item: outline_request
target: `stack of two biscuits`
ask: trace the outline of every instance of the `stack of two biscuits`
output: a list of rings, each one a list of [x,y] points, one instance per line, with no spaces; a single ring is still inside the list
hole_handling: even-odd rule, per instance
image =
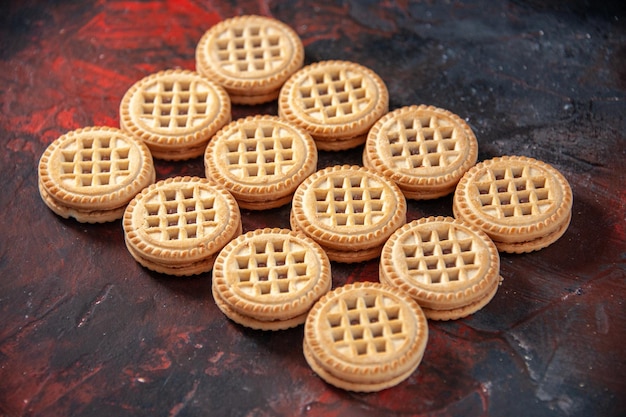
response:
[[[124,213],[122,224],[127,248],[135,260],[148,269],[165,274],[181,276],[195,275],[211,270],[218,252],[229,242],[242,233],[241,215],[235,199],[224,187],[205,178],[193,177],[175,177],[159,181],[144,189],[129,203]]]
[[[521,253],[535,251],[546,247],[558,240],[566,231],[570,223],[573,199],[571,187],[565,177],[551,165],[533,158],[521,156],[504,156],[490,159],[479,163],[467,172],[460,181],[455,192],[453,202],[453,210],[456,217],[484,231],[493,240],[499,251],[511,253]]]
[[[312,305],[330,290],[332,283],[329,259],[319,245],[307,237],[287,229],[267,228],[251,231],[233,240],[222,249],[217,258],[212,273],[212,288],[214,300],[221,311],[233,321],[247,327],[262,330],[279,330],[294,327],[304,322]]]
[[[465,317],[484,307],[494,296],[501,281],[500,272],[500,258],[496,247],[489,237],[482,231],[457,219],[439,216],[423,218],[406,224],[392,235],[385,245],[381,255],[379,276],[382,283],[400,289],[417,301],[429,319],[440,320],[452,320]]]
[[[74,218],[80,222],[97,223],[113,221],[122,217],[127,204],[143,189],[155,181],[155,171],[151,153],[143,142],[118,129],[109,127],[88,127],[66,133],[55,140],[46,149],[39,160],[38,171],[38,186],[43,201],[54,213],[65,218]]]
[[[364,167],[343,165],[329,167],[318,171],[305,179],[296,190],[293,197],[290,220],[292,230],[300,232],[314,240],[324,249],[330,259],[337,262],[352,263],[374,259],[380,255],[384,243],[395,230],[406,223],[406,201],[400,189],[391,181],[381,176],[374,171]]]

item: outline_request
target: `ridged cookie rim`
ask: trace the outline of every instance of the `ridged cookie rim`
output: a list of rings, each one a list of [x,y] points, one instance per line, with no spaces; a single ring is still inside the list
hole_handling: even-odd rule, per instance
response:
[[[38,181],[38,187],[40,195],[44,203],[52,212],[61,217],[66,219],[73,218],[80,223],[92,223],[90,224],[112,222],[119,219],[123,216],[125,205],[109,210],[98,210],[84,211],[73,208],[61,206],[47,194],[40,181]]]
[[[157,273],[162,274],[179,277],[188,277],[201,274],[210,271],[213,265],[216,255],[214,254],[192,261],[187,264],[175,264],[169,265],[165,262],[159,262],[153,259],[143,257],[129,244],[128,239],[125,238],[125,245],[132,258],[143,267]]]
[[[301,127],[311,133],[314,139],[338,139],[355,137],[367,132],[376,121],[388,111],[389,105],[389,93],[386,85],[381,77],[371,69],[355,62],[343,60],[326,60],[312,63],[298,70],[287,80],[281,89],[278,99],[279,115],[283,118]],[[377,99],[368,113],[348,123],[334,124],[314,123],[300,117],[300,109],[294,109],[292,101],[292,90],[302,77],[320,68],[337,66],[357,70],[368,77],[376,88]]]
[[[225,301],[217,291],[214,285],[211,285],[211,291],[215,304],[225,317],[237,324],[251,329],[265,331],[279,331],[294,328],[304,323],[306,319],[308,312],[301,314],[301,315],[285,319],[267,320],[261,320],[251,316],[247,316],[236,311],[228,304]]]
[[[387,381],[399,375],[403,374],[417,362],[421,360],[427,344],[429,331],[427,319],[418,303],[407,294],[396,288],[376,282],[362,281],[337,287],[320,298],[311,309],[304,326],[304,338],[312,355],[320,366],[338,378],[356,383],[377,383]],[[414,323],[404,324],[415,329],[414,340],[404,342],[403,352],[399,354],[395,351],[393,356],[399,356],[386,362],[374,361],[360,364],[346,361],[330,352],[323,336],[319,334],[318,323],[323,310],[327,304],[343,297],[353,291],[359,292],[368,290],[386,294],[399,300],[412,315]]]
[[[346,379],[342,379],[333,374],[322,366],[313,355],[305,338],[303,342],[303,353],[306,361],[313,371],[323,380],[327,383],[334,386],[348,391],[359,392],[375,392],[395,386],[408,379],[413,372],[418,368],[422,360],[424,354],[409,368],[403,373],[396,376],[388,380],[374,383],[360,382],[354,382]]]
[[[195,176],[177,176],[161,180],[145,188],[133,198],[126,208],[122,220],[123,230],[128,243],[144,258],[160,263],[181,264],[187,264],[214,255],[237,234],[238,229],[241,225],[241,215],[235,199],[224,187],[208,179]],[[176,248],[177,245],[165,246],[158,246],[146,241],[142,235],[133,223],[135,209],[143,203],[143,199],[161,187],[181,183],[194,183],[194,182],[208,188],[212,188],[216,195],[220,195],[229,209],[228,221],[218,236],[205,237],[201,242]]]
[[[382,117],[373,125],[368,134],[363,153],[367,155],[367,160],[371,167],[394,181],[402,188],[418,189],[425,192],[432,188],[451,187],[459,181],[463,174],[476,164],[478,156],[478,142],[472,129],[460,116],[446,109],[423,104],[406,106],[393,110]],[[460,163],[452,170],[445,170],[441,175],[431,176],[422,176],[415,174],[400,172],[387,164],[378,153],[381,132],[385,125],[390,121],[406,115],[416,115],[421,112],[430,112],[446,118],[455,123],[465,133],[465,158],[459,158]]]
[[[429,320],[444,321],[450,321],[463,319],[478,312],[488,305],[497,293],[502,281],[502,277],[500,275],[500,279],[495,282],[489,289],[484,296],[469,304],[448,310],[442,310],[430,309],[424,306],[423,308],[424,313]]]
[[[229,95],[224,88],[205,76],[195,71],[183,69],[166,69],[147,75],[133,84],[125,93],[120,103],[119,112],[121,129],[144,141],[149,146],[153,144],[160,148],[168,147],[178,149],[196,145],[210,140],[214,133],[231,120],[231,103]],[[203,127],[182,135],[165,135],[145,130],[135,123],[130,106],[133,97],[147,84],[164,77],[177,77],[175,76],[193,77],[209,86],[218,100],[214,104],[218,106],[215,117]]]
[[[453,207],[455,216],[477,227],[487,233],[493,241],[514,242],[519,242],[531,240],[553,231],[554,228],[558,228],[571,211],[573,203],[573,194],[569,183],[562,173],[548,163],[527,156],[507,155],[489,159],[478,163],[463,175],[456,188],[453,198]],[[517,163],[538,167],[553,177],[553,182],[558,188],[557,192],[561,193],[561,201],[553,204],[557,207],[551,214],[531,223],[516,225],[509,225],[499,224],[483,215],[469,203],[468,188],[474,181],[476,176],[483,170],[489,169],[498,164]]]
[[[406,223],[407,204],[404,195],[396,184],[371,169],[362,166],[345,164],[330,166],[317,171],[305,179],[298,187],[294,193],[292,204],[292,210],[294,222],[301,232],[312,238],[323,247],[342,249],[347,243],[354,249],[364,249],[377,246],[389,237],[393,231]],[[357,233],[344,234],[319,228],[307,215],[304,206],[304,195],[314,183],[324,176],[338,175],[342,171],[363,173],[372,177],[386,185],[395,197],[394,210],[387,216],[388,220],[380,227]]]
[[[315,172],[318,161],[318,155],[316,145],[309,133],[298,127],[276,116],[270,115],[255,115],[238,119],[226,125],[217,132],[206,147],[204,154],[205,175],[223,185],[238,200],[243,199],[247,203],[251,203],[278,200],[293,193],[306,177]],[[239,127],[243,125],[265,122],[285,126],[293,131],[301,141],[305,152],[304,159],[300,162],[300,166],[292,176],[285,176],[282,180],[267,184],[246,184],[225,174],[222,169],[222,165],[214,159],[224,155],[216,153],[216,147]]]
[[[498,250],[496,246],[486,233],[474,226],[452,217],[442,216],[430,216],[411,221],[395,231],[385,244],[382,251],[380,261],[380,279],[386,283],[400,289],[408,294],[423,307],[434,309],[449,309],[463,306],[481,298],[491,289],[492,283],[500,278],[500,259]],[[482,242],[488,254],[489,265],[485,267],[483,275],[461,286],[457,289],[445,289],[430,285],[426,285],[410,280],[394,267],[393,256],[395,245],[400,244],[403,236],[410,231],[419,228],[423,225],[437,223],[464,228],[474,234],[475,238]]]
[[[284,320],[298,316],[309,310],[313,303],[329,290],[332,284],[330,261],[324,251],[315,241],[300,233],[287,229],[267,227],[250,231],[232,240],[222,248],[217,257],[212,272],[212,284],[227,305],[238,314],[260,320],[269,320],[273,319]],[[251,296],[245,297],[240,292],[233,288],[225,262],[249,241],[262,239],[271,236],[297,241],[315,256],[318,261],[318,276],[308,285],[309,289],[295,298],[292,294],[289,300],[269,302],[256,300]]]
[[[143,188],[154,182],[155,172],[152,156],[147,146],[143,143],[120,129],[106,126],[91,126],[70,131],[56,138],[45,150],[39,159],[38,170],[39,182],[50,198],[60,206],[77,209],[97,208],[99,210],[107,210],[116,209],[127,204]],[[141,157],[141,165],[137,170],[132,181],[114,191],[94,196],[73,192],[62,187],[54,178],[54,174],[50,170],[54,155],[66,141],[78,136],[93,132],[122,136],[130,145],[135,146]]]
[[[200,73],[212,78],[228,92],[233,92],[236,97],[244,96],[258,98],[263,96],[262,102],[274,100],[275,98],[270,99],[266,94],[271,94],[280,89],[287,79],[303,65],[305,52],[301,39],[294,29],[285,23],[275,18],[252,14],[247,14],[228,18],[219,22],[207,30],[201,37],[196,46],[195,53],[196,70]],[[290,59],[286,59],[281,71],[270,74],[263,78],[248,79],[229,76],[219,69],[207,55],[208,45],[212,38],[223,30],[235,24],[262,19],[267,24],[271,24],[280,30],[284,37],[290,41],[293,49],[293,55]],[[239,104],[259,104],[258,100],[253,102]]]
[[[529,241],[513,242],[505,242],[493,241],[500,252],[515,254],[528,253],[540,250],[549,246],[561,238],[567,230],[571,221],[572,216],[570,211],[570,213],[558,227],[552,232],[546,235],[541,236]]]

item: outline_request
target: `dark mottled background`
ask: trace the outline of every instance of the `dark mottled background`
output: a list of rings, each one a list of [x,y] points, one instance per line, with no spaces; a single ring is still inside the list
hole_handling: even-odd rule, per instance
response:
[[[0,241],[0,416],[355,416],[359,415],[482,416],[620,416],[626,411],[626,362],[625,255],[626,12],[618,1],[349,1],[321,2],[264,0],[228,2],[177,0],[0,1],[0,158],[2,230]],[[543,251],[524,255],[502,255],[503,285],[493,301],[474,316],[451,323],[430,322],[430,339],[423,363],[410,378],[396,387],[374,394],[352,394],[328,386],[312,373],[301,354],[302,328],[268,333],[251,331],[229,322],[216,308],[210,293],[210,274],[182,280],[151,273],[137,265],[126,251],[120,222],[87,226],[57,217],[41,203],[37,189],[37,160],[47,145],[66,131],[90,125],[118,126],[118,103],[128,87],[145,75],[171,67],[194,69],[194,45],[208,28],[224,18],[248,12],[272,16],[293,26],[304,42],[307,62],[337,58],[355,61],[374,69],[388,85],[392,108],[423,103],[448,108],[469,122],[479,139],[479,160],[506,154],[530,155],[554,165],[570,180],[575,195],[572,224],[563,238]],[[334,285],[377,278],[377,262],[349,266],[333,263]],[[245,231],[264,226],[288,227],[289,206],[260,214],[242,211]],[[409,220],[428,215],[451,215],[451,197],[429,202],[409,202]],[[204,174],[201,159],[178,163],[157,161],[158,177]],[[360,149],[337,153],[320,153],[320,167],[341,163],[360,163]],[[234,107],[234,118],[261,113],[276,114],[275,102],[260,107]]]

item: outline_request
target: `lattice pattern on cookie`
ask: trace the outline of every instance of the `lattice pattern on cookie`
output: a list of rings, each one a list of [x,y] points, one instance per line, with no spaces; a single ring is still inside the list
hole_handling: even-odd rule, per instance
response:
[[[357,115],[365,110],[372,102],[373,98],[367,88],[363,75],[346,68],[330,68],[324,71],[312,72],[299,84],[299,94],[304,112],[321,123],[332,124],[346,116]]]
[[[74,187],[86,187],[117,184],[123,181],[132,174],[129,157],[131,146],[127,141],[120,137],[102,136],[78,135],[74,141],[65,145],[61,150],[61,167],[60,180]]]
[[[266,72],[271,71],[285,62],[285,52],[290,50],[284,47],[285,35],[275,28],[261,24],[249,23],[243,27],[230,27],[218,35],[215,45],[217,49],[216,54],[220,66],[225,70],[238,73]]]
[[[478,274],[482,267],[478,262],[475,238],[465,231],[454,227],[447,227],[436,230],[415,229],[401,241],[401,247],[404,254],[409,276],[416,281],[426,284],[445,284],[449,282],[470,280]]]
[[[145,202],[146,215],[145,222],[145,232],[162,241],[169,241],[186,239],[201,238],[212,233],[218,226],[216,215],[215,194],[202,189],[197,185],[188,185],[182,184],[177,188],[171,188],[159,189],[154,198]]]
[[[409,331],[402,316],[402,309],[400,304],[392,298],[381,294],[373,294],[352,298],[338,299],[335,304],[328,312],[326,319],[332,335],[334,349],[347,356],[354,357],[365,355],[375,355],[390,354],[399,350],[409,337]]]
[[[226,141],[227,150],[226,159],[228,163],[228,170],[236,177],[243,178],[265,176],[281,176],[285,174],[295,165],[293,144],[295,140],[288,131],[279,126],[260,126],[250,127],[242,126],[239,130],[239,135]]]
[[[141,119],[153,128],[173,130],[175,131],[193,128],[205,122],[211,108],[209,101],[211,91],[209,86],[195,80],[173,80],[161,79],[141,90]]]
[[[307,286],[313,277],[309,269],[308,263],[307,249],[295,242],[286,239],[281,241],[252,241],[248,243],[245,249],[241,250],[235,257],[237,264],[232,273],[237,276],[238,281],[235,285],[242,291],[252,296],[275,296],[283,294],[294,293]]]
[[[396,121],[386,132],[389,145],[390,157],[390,162],[394,167],[412,169],[422,167],[446,167],[456,161],[461,153],[459,138],[462,134],[459,129],[447,120],[436,115],[425,116],[421,117],[405,117]]]
[[[316,203],[317,220],[330,226],[370,226],[377,223],[386,216],[385,209],[385,187],[381,184],[366,175],[350,175],[343,177],[331,177],[314,189]]]
[[[510,166],[508,167],[492,167],[480,178],[475,181],[474,185],[477,190],[482,210],[487,214],[497,218],[530,216],[542,214],[552,208],[555,202],[544,172],[530,166]]]

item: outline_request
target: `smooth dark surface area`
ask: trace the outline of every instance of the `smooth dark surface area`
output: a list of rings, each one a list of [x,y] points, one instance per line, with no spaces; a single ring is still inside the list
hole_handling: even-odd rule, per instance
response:
[[[626,14],[619,2],[497,1],[268,1],[208,2],[194,0],[168,1],[36,1],[2,2],[0,9],[0,173],[2,180],[0,258],[0,416],[343,416],[378,415],[461,416],[620,416],[626,411],[626,310],[625,251],[626,229]],[[504,282],[492,302],[470,318],[446,323],[430,322],[430,338],[422,364],[410,378],[394,388],[372,394],[353,394],[326,385],[308,368],[302,353],[302,327],[280,332],[254,332],[226,320],[212,301],[210,274],[184,279],[151,273],[137,264],[125,249],[121,222],[92,226],[58,218],[42,203],[37,188],[37,162],[48,143],[67,131],[91,125],[119,126],[118,105],[125,91],[137,80],[157,70],[179,67],[193,70],[196,43],[207,29],[224,18],[251,13],[272,16],[292,26],[303,39],[307,63],[329,59],[346,59],[371,67],[388,85],[392,109],[411,104],[430,104],[448,109],[468,121],[479,139],[479,160],[501,155],[528,155],[552,164],[569,179],[574,192],[573,221],[559,242],[537,253],[501,256]],[[361,280],[377,281],[378,261],[352,265],[333,264],[333,286]],[[288,227],[289,206],[265,212],[242,211],[244,232],[263,226]],[[205,175],[201,158],[181,163],[156,161],[158,179],[179,175]],[[428,202],[409,201],[409,221],[427,215],[451,215],[451,196]],[[347,152],[320,153],[319,168],[340,163],[361,164],[361,147]],[[255,107],[234,107],[233,119],[252,114],[276,114],[276,103]]]

